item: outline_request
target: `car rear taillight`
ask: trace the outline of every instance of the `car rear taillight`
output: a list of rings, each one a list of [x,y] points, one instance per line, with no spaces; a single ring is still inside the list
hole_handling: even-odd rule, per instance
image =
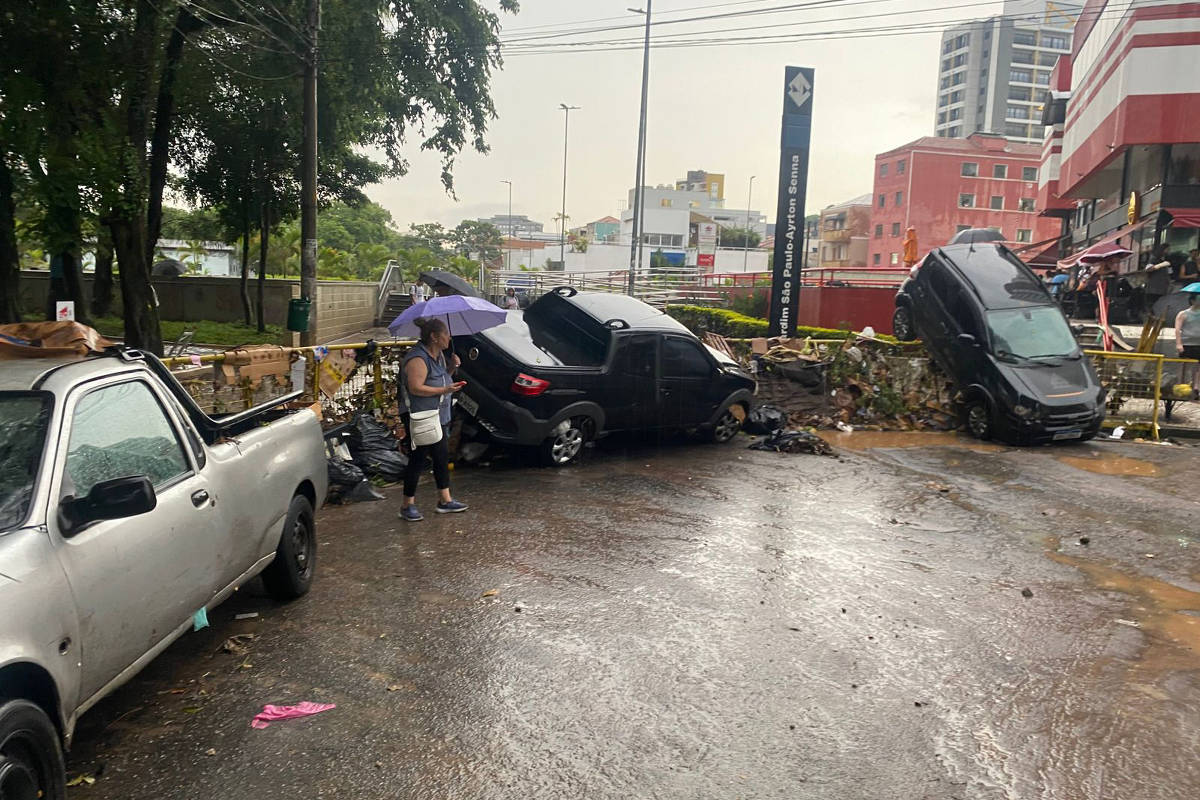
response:
[[[547,390],[550,385],[549,381],[544,380],[520,373],[515,378],[510,388],[513,393],[522,396],[538,396]]]

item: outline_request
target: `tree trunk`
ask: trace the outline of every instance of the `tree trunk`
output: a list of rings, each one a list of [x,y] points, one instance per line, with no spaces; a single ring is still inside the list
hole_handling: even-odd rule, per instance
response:
[[[92,292],[92,312],[95,317],[101,317],[108,316],[111,312],[113,293],[113,247],[111,234],[106,225],[101,225],[97,230],[97,242],[95,258],[95,268]]]
[[[242,251],[242,257],[240,283],[240,294],[244,315],[244,322],[247,327],[253,324],[252,307],[248,287],[251,223],[250,219],[249,202],[243,199]]]
[[[163,349],[157,299],[149,277],[150,271],[144,244],[146,240],[144,216],[137,214],[133,220],[115,219],[110,222],[114,250],[117,261],[121,266],[121,292],[124,309],[125,345],[145,350],[161,356]]]
[[[15,231],[15,205],[12,175],[4,158],[0,156],[0,323],[15,323],[21,321],[19,295],[20,262]]]
[[[260,220],[260,254],[258,271],[257,294],[257,327],[259,332],[265,332],[266,327],[265,318],[265,289],[269,243],[270,216],[268,204],[262,204]]]
[[[73,301],[75,305],[75,320],[87,325],[90,321],[89,309],[83,283],[81,253],[79,248],[76,244],[62,254],[63,277],[64,283],[69,300]]]

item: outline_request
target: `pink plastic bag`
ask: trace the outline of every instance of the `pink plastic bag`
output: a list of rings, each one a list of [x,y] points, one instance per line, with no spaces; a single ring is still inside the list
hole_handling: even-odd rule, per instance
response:
[[[263,729],[268,727],[270,722],[308,716],[335,708],[336,704],[325,704],[306,701],[292,706],[265,705],[262,711],[253,718],[251,726],[257,729]]]

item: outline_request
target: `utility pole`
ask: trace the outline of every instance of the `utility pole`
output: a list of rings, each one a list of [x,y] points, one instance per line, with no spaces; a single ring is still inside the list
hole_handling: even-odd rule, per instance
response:
[[[512,180],[502,180],[501,182],[508,185],[508,241],[506,251],[506,270],[511,271],[511,255],[513,236],[512,199]]]
[[[746,215],[746,223],[744,245],[743,274],[747,268],[748,251],[749,243],[750,219],[750,211],[752,200],[752,194],[753,182],[756,176],[752,175],[749,181],[748,197]]]
[[[301,345],[306,346],[316,345],[317,311],[316,303],[317,241],[317,93],[318,33],[320,22],[320,0],[306,0],[306,17],[305,28],[307,43],[305,58],[303,95],[303,147],[302,151],[301,224],[302,246],[300,274],[301,297],[310,301],[310,313],[307,330],[301,333]]]
[[[628,295],[633,296],[635,292],[635,277],[641,265],[642,257],[641,239],[644,226],[644,185],[648,90],[648,78],[652,0],[647,0],[645,9],[627,8],[632,12],[645,15],[645,27],[639,128],[635,173],[635,195],[632,222],[632,237],[628,283]]]
[[[570,106],[564,103],[560,103],[560,107],[564,112],[564,146],[563,179],[560,239],[560,261],[565,271],[565,253],[566,223],[567,219],[565,211],[566,203],[567,171],[567,153],[569,125],[569,112],[581,108],[576,106]]]

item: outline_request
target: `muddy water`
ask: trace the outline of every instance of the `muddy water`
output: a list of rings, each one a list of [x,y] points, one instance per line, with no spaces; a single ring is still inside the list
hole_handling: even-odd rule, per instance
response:
[[[1103,475],[1152,477],[1160,475],[1160,466],[1150,462],[1109,452],[1094,452],[1088,455],[1057,455],[1056,460],[1075,468]]]
[[[830,444],[844,449],[860,451],[873,449],[935,447],[954,447],[972,450],[978,452],[1002,452],[1005,448],[998,445],[986,443],[953,433],[946,432],[855,431],[850,433],[834,431],[820,433]]]

